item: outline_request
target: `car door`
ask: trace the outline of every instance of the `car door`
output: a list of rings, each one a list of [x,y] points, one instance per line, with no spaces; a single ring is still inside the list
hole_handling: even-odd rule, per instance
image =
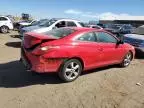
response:
[[[8,24],[8,19],[7,19],[4,17],[0,17],[0,22],[1,26],[4,25],[8,25],[7,22]]]
[[[101,52],[98,45],[96,41],[96,37],[94,33],[95,32],[88,32],[90,33],[85,33],[79,36],[79,38],[77,40],[78,45],[78,49],[76,50],[78,50],[80,55],[79,55],[82,59],[83,57],[84,64],[85,62],[85,69],[87,69],[94,68],[100,66],[102,61],[101,60]]]
[[[95,32],[97,38],[98,44],[100,48],[101,52],[101,58],[103,62],[102,65],[106,65],[115,63],[119,63],[122,59],[124,55],[124,51],[125,52],[122,44],[117,44],[118,40],[119,39],[117,39],[112,35],[106,32]]]

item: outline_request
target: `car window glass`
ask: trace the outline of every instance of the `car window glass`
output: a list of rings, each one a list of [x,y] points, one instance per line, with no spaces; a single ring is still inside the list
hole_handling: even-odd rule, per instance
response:
[[[50,26],[58,20],[53,19],[49,20],[48,19],[40,21],[40,23],[38,25],[41,27],[49,27]]]
[[[66,22],[65,21],[61,21],[55,25],[57,28],[64,27],[66,27]]]
[[[77,26],[74,22],[70,21],[67,21],[67,26],[70,27],[76,27]]]
[[[85,24],[82,22],[77,22],[83,27],[85,27]]]
[[[2,17],[0,17],[0,21],[6,21],[7,19],[8,18]]]
[[[89,41],[96,42],[96,38],[94,34],[95,33],[89,32],[91,33],[86,33],[82,35],[82,36],[78,38],[78,40],[85,41]]]
[[[107,33],[102,32],[98,32],[96,33],[97,39],[98,42],[109,43],[116,43],[117,41],[114,37]]]

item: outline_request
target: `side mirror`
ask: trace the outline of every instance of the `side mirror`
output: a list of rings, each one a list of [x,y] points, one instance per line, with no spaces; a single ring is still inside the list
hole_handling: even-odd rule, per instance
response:
[[[123,40],[119,40],[117,43],[117,45],[122,44],[124,44],[124,41]]]

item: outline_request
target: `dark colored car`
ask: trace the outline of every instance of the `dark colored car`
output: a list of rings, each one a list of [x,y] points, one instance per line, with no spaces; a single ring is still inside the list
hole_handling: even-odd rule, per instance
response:
[[[126,34],[131,33],[133,29],[132,25],[128,24],[108,24],[107,26],[106,24],[105,30],[110,32],[119,36],[121,34]]]
[[[121,41],[116,37],[112,34],[106,31],[98,29],[90,28],[81,28],[71,27],[69,28],[61,28],[55,29],[48,31],[43,34],[36,33],[32,32],[26,33],[22,42],[21,55],[21,59],[27,68],[32,71],[40,73],[52,72],[56,72],[58,73],[60,78],[66,82],[69,82],[74,80],[79,77],[79,76],[83,70],[87,70],[105,66],[115,64],[119,64],[123,67],[127,67],[129,65],[135,54],[135,52],[134,47]]]
[[[137,53],[144,53],[144,25],[142,26],[141,26],[135,29],[132,34],[128,34],[124,35],[124,42],[128,43],[134,46],[135,48]]]

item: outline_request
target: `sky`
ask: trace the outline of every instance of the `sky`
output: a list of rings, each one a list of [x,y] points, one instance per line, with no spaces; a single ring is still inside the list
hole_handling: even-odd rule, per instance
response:
[[[0,3],[0,15],[4,15],[8,14],[20,16],[22,12],[23,13],[27,13],[31,14],[34,18],[38,19],[45,18],[69,18],[83,20],[81,21],[97,20],[101,19],[105,17],[109,17],[126,16],[144,16],[144,0],[1,0]]]

